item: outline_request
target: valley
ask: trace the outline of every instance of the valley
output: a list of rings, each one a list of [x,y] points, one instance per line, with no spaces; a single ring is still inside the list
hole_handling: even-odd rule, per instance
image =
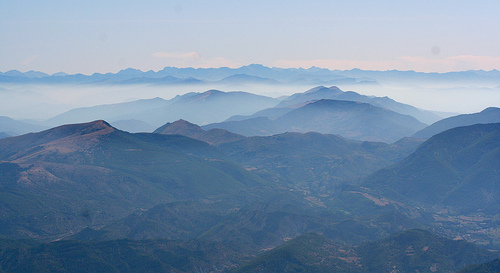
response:
[[[142,272],[150,270],[162,272],[351,272],[454,272],[499,258],[500,244],[500,108],[489,107],[477,113],[453,115],[424,110],[386,97],[369,96],[335,87],[318,86],[284,97],[274,98],[247,92],[210,90],[186,93],[170,99],[156,98],[75,108],[42,121],[0,118],[0,132],[5,134],[0,140],[0,272],[79,272],[83,268],[104,272]],[[85,82],[99,76],[114,85],[183,83],[174,78],[142,77],[140,71],[129,74],[83,77],[68,75],[65,79]],[[282,71],[281,78],[267,79],[262,76],[235,74],[219,80],[223,84],[263,83],[278,86],[294,73]],[[50,76],[36,78],[4,76],[0,80],[37,82],[57,80]]]

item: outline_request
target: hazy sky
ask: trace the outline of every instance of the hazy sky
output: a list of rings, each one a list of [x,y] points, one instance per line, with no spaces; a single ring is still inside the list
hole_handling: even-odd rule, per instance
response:
[[[166,66],[189,67],[237,67],[253,63],[281,67],[309,67],[313,65],[333,69],[348,69],[355,68],[379,70],[391,69],[441,72],[474,69],[500,69],[500,0],[486,1],[319,1],[257,1],[188,0],[182,1],[47,1],[1,0],[0,5],[0,72],[16,69],[21,71],[36,70],[48,73],[62,72],[83,74],[114,72],[130,67],[144,70],[159,70]]]

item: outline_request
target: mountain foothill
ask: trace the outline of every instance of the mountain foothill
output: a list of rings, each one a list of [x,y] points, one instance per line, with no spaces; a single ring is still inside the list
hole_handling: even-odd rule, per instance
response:
[[[5,117],[0,119],[0,272],[78,272],[82,271],[111,272],[430,272],[477,272],[498,267],[500,198],[500,108],[490,107],[478,113],[444,118],[435,113],[397,102],[387,97],[366,96],[334,87],[318,86],[305,92],[278,99],[244,92],[224,92],[216,90],[181,95],[169,100],[159,98],[73,109],[35,125]],[[279,85],[259,75],[248,77],[244,73],[222,78],[225,83],[257,81]],[[158,77],[156,81],[175,81],[179,79]],[[115,75],[115,82],[132,79]],[[214,69],[212,79],[224,76]],[[13,81],[17,74],[1,75]],[[284,80],[287,76],[272,70]],[[127,71],[131,74],[143,75],[136,71]],[[136,78],[134,82],[151,80]]]

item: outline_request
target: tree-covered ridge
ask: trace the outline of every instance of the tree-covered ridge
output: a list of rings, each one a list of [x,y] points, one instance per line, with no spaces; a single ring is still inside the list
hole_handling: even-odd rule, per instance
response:
[[[298,237],[252,260],[235,270],[234,272],[358,272],[390,272],[396,270],[400,272],[452,272],[458,270],[471,263],[494,259],[495,254],[463,241],[455,241],[436,236],[427,231],[414,229],[397,233],[385,239],[356,246],[349,246],[336,243],[318,234],[309,234]]]

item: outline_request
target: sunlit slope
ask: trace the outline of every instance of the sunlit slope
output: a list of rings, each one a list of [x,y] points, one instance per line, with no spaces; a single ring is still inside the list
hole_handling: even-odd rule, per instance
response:
[[[117,130],[102,120],[89,123],[63,126],[38,133],[0,140],[0,155],[2,172],[1,203],[4,213],[0,221],[6,226],[4,235],[15,237],[38,237],[42,238],[79,231],[83,227],[107,223],[111,220],[124,217],[134,209],[149,208],[157,204],[179,200],[216,200],[224,196],[228,200],[237,203],[253,196],[252,191],[263,186],[262,180],[227,160],[225,156],[215,148],[203,142],[177,135],[143,134],[132,134]]]

